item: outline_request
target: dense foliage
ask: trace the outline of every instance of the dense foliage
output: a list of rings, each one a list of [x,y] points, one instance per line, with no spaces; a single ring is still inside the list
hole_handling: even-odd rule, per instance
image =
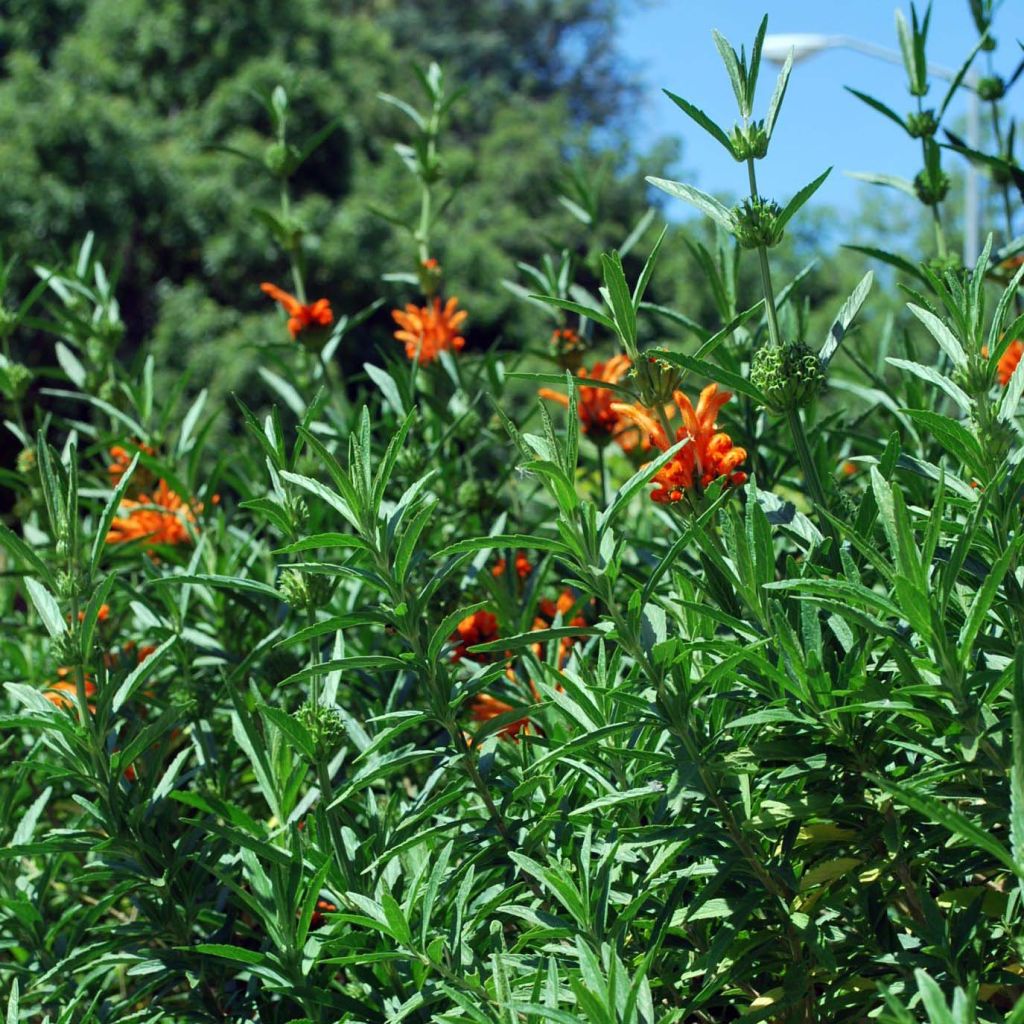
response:
[[[1024,1021],[1024,567],[1021,556],[1024,239],[1014,238],[1021,191],[1005,94],[1018,75],[995,60],[992,0],[971,0],[979,35],[960,80],[940,90],[927,77],[928,11],[896,18],[915,114],[862,94],[922,149],[915,182],[879,176],[922,206],[929,248],[861,246],[856,282],[839,296],[786,247],[825,173],[782,203],[758,194],[757,163],[767,157],[793,65],[787,61],[767,102],[757,95],[765,22],[740,52],[715,35],[740,111],[736,126],[719,126],[687,97],[669,98],[736,158],[738,203],[679,181],[568,169],[563,120],[614,125],[626,83],[611,84],[614,5],[584,2],[458,5],[343,4],[331,19],[315,4],[201,6],[67,1],[25,5],[0,23],[9,50],[0,87],[1,159],[20,170],[0,224],[23,258],[5,265],[0,313],[0,396],[18,460],[0,480],[13,508],[1,526],[0,965],[8,1021],[560,1023]],[[949,165],[966,158],[985,168],[1001,219],[973,266],[957,258]],[[995,148],[981,153],[942,129],[949,97],[969,81],[984,99]],[[694,205],[711,228],[657,231],[646,188]],[[216,378],[244,344],[260,383],[226,396]],[[70,258],[39,252],[38,237],[62,246],[88,226]],[[448,66],[411,61],[428,34]],[[678,268],[688,267],[694,304],[679,306]],[[903,283],[883,296],[871,268]],[[579,64],[555,59],[570,36]]]

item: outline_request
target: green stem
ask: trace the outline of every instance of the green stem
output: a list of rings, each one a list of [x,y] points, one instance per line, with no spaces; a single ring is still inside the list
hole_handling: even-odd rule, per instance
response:
[[[605,458],[605,451],[603,443],[597,446],[597,468],[599,479],[601,506],[603,510],[608,507],[608,499]]]
[[[781,333],[779,327],[775,300],[768,257],[767,247],[763,245],[758,247],[759,264],[766,309],[766,314],[771,342],[775,345],[781,345]],[[752,158],[747,160],[749,182],[752,202],[757,199],[758,193],[754,161]]]

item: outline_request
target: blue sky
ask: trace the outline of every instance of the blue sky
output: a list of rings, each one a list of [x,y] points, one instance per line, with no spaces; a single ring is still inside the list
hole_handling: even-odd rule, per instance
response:
[[[641,144],[667,135],[683,138],[682,176],[708,191],[739,191],[746,188],[745,170],[661,93],[663,86],[697,104],[727,129],[735,120],[735,100],[710,33],[717,28],[738,49],[742,42],[748,50],[763,12],[769,14],[769,34],[806,32],[850,36],[893,49],[897,48],[893,0],[714,0],[645,0],[623,20],[621,43],[624,55],[641,74],[647,88],[636,116],[636,135]],[[912,108],[902,69],[856,52],[831,49],[795,65],[770,155],[758,167],[760,192],[784,199],[831,164],[833,172],[817,194],[818,201],[846,209],[854,208],[861,183],[844,175],[842,171],[874,171],[912,177],[918,169],[919,147],[894,124],[845,91],[846,84],[878,98],[902,114]],[[965,0],[935,0],[928,50],[929,63],[958,68],[978,37]],[[993,56],[995,70],[1007,77],[1021,54],[1015,40],[1024,38],[1024,1],[1006,0],[994,24],[1000,44]],[[778,68],[765,64],[760,75],[758,116],[763,118]],[[944,82],[935,80],[925,104],[936,107],[944,94]],[[959,96],[950,108],[953,119],[964,116],[967,103]],[[984,72],[984,55],[979,55],[974,66]],[[1018,82],[1016,96],[1024,95],[1024,83]],[[901,5],[909,17],[909,0]]]

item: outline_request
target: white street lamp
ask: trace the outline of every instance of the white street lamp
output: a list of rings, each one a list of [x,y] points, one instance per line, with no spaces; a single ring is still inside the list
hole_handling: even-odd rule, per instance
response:
[[[766,35],[762,52],[766,60],[781,66],[792,52],[794,64],[829,49],[849,49],[898,65],[903,63],[900,53],[849,36],[806,33]],[[973,266],[979,251],[979,208],[980,204],[977,168],[969,161],[966,176],[964,254],[964,265]],[[974,76],[968,74],[963,81],[971,93],[968,108],[968,146],[976,151],[980,143],[980,111]],[[950,81],[955,79],[957,72],[947,68],[929,64],[927,69],[931,75]]]

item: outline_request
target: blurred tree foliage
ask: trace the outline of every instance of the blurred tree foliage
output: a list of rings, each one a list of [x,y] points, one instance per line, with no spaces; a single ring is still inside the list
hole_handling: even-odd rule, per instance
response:
[[[259,98],[281,82],[290,96],[290,133],[301,139],[336,117],[340,125],[294,179],[298,213],[309,229],[311,291],[328,295],[340,311],[359,309],[380,294],[382,270],[409,270],[413,247],[372,211],[374,205],[403,213],[413,198],[391,143],[407,132],[401,115],[377,99],[380,91],[415,97],[414,65],[440,59],[454,82],[469,86],[454,112],[445,154],[449,179],[457,190],[438,249],[452,287],[472,311],[472,340],[477,344],[534,330],[535,314],[493,283],[551,246],[584,238],[585,230],[555,200],[553,185],[568,159],[609,163],[612,171],[603,224],[608,245],[621,240],[646,206],[641,174],[664,167],[670,150],[637,162],[617,115],[635,87],[614,50],[614,30],[620,4],[611,0],[493,0],[472,3],[291,0],[11,0],[0,17],[0,161],[6,182],[0,225],[4,248],[35,262],[61,259],[89,229],[96,232],[108,264],[117,266],[129,347],[153,332],[164,363],[208,358],[196,349],[216,342],[219,370],[237,378],[241,366],[223,358],[225,343],[234,348],[275,326],[271,318],[247,325],[246,313],[268,311],[257,282],[285,275],[267,230],[251,210],[275,202],[274,184],[250,164],[214,147],[227,146],[261,158],[269,143],[267,114]]]
[[[272,139],[262,99],[279,82],[289,91],[289,134],[301,140],[334,118],[339,126],[294,178],[295,211],[307,226],[311,293],[328,296],[338,312],[355,312],[383,293],[393,305],[412,297],[403,284],[381,284],[381,272],[411,270],[414,246],[372,210],[410,213],[416,200],[392,143],[406,137],[407,121],[377,96],[381,91],[415,99],[414,64],[442,61],[451,82],[468,87],[454,109],[444,151],[447,176],[456,193],[436,242],[450,288],[470,311],[471,346],[542,344],[550,328],[543,314],[496,284],[517,274],[514,263],[567,247],[586,257],[623,241],[651,201],[642,176],[664,173],[680,154],[672,142],[640,155],[630,143],[627,115],[638,98],[638,85],[616,49],[616,27],[631,0],[289,0],[9,0],[0,10],[0,159],[5,185],[0,221],[3,251],[22,254],[20,286],[28,287],[32,262],[59,263],[88,230],[96,232],[106,265],[118,269],[127,358],[145,336],[153,337],[158,365],[172,373],[188,368],[216,394],[251,384],[261,345],[283,339],[257,282],[288,279],[279,251],[253,208],[276,204],[275,184],[257,166],[217,147],[229,147],[262,159]],[[709,288],[683,245],[668,246],[651,297],[712,326],[717,320]],[[807,281],[813,318],[826,323],[834,303],[863,272],[864,259],[838,255]],[[570,168],[599,184],[601,211],[589,227],[556,200]],[[787,238],[784,261],[796,272],[836,222],[821,213],[810,238]],[[384,308],[360,337],[389,343],[390,321]],[[356,366],[369,355],[365,341],[346,356]],[[650,229],[631,259],[645,257],[655,234]],[[756,269],[743,260],[742,280]]]

